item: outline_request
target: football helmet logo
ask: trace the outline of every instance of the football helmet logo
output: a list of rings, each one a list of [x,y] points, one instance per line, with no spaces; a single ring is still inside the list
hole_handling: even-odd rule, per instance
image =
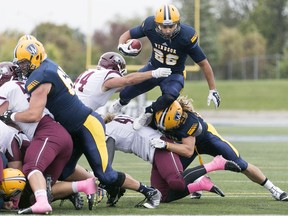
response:
[[[27,77],[29,76],[31,72],[40,66],[40,65],[47,57],[44,47],[41,42],[40,42],[36,40],[24,40],[24,39],[19,42],[14,50],[14,63],[18,65],[21,69],[23,74]]]
[[[181,106],[177,100],[175,100],[169,107],[163,110],[156,112],[155,117],[156,126],[160,129],[164,130],[168,130],[176,128],[180,126],[182,114],[183,114],[183,110]]]

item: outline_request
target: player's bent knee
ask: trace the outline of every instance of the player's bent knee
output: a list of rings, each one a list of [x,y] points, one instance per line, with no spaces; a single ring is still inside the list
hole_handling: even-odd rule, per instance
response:
[[[238,159],[234,160],[235,164],[236,162],[237,164],[241,169],[241,172],[246,170],[248,166],[248,163],[240,157]]]
[[[115,171],[112,171],[108,173],[105,173],[105,175],[99,176],[99,179],[101,183],[109,185],[121,187],[123,184],[125,180],[126,176],[124,173]]]
[[[179,178],[175,179],[177,178],[170,180],[168,180],[168,184],[170,189],[174,190],[181,191],[185,190],[186,186],[184,179],[181,177],[182,178]]]

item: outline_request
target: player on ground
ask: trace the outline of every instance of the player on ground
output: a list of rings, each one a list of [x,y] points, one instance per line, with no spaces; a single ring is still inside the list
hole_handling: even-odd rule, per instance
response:
[[[157,86],[160,86],[162,94],[158,99],[145,109],[145,111],[135,120],[133,125],[134,129],[138,129],[144,125],[151,121],[152,114],[169,106],[179,96],[180,92],[184,86],[184,79],[183,75],[185,68],[185,63],[188,55],[200,66],[203,71],[209,87],[208,104],[209,106],[212,99],[216,108],[220,106],[220,97],[216,89],[213,71],[206,56],[202,50],[198,43],[198,35],[192,27],[180,22],[180,15],[177,8],[173,5],[168,5],[164,4],[156,12],[155,16],[149,16],[142,24],[131,29],[125,32],[120,36],[118,49],[125,55],[135,55],[135,49],[129,50],[129,43],[126,43],[128,39],[147,37],[151,43],[152,47],[152,53],[149,61],[139,72],[154,70],[160,67],[171,68],[172,73],[168,78],[150,79],[137,85],[125,87],[120,93],[120,99],[114,102],[110,108],[110,113],[115,113],[119,112],[122,106],[126,105],[135,97],[152,89]]]
[[[156,139],[152,140],[152,144],[157,148],[167,148],[179,154],[185,150],[180,147],[184,144],[190,144],[191,148],[189,153],[192,157],[181,157],[182,164],[184,169],[193,161],[198,154],[207,154],[212,156],[221,155],[228,160],[234,161],[241,168],[241,172],[245,175],[252,181],[262,186],[268,190],[276,200],[283,201],[288,201],[288,197],[287,193],[274,185],[262,172],[258,167],[245,161],[240,155],[238,151],[232,144],[221,137],[211,123],[206,123],[204,119],[197,113],[195,111],[192,104],[192,100],[184,97],[180,97],[171,104],[169,108],[159,111],[155,115],[155,123],[158,129],[164,133],[168,137],[172,138],[172,139],[182,143],[181,145],[163,141],[160,139]],[[198,151],[194,151],[195,148]],[[185,152],[187,153],[187,148]]]
[[[82,154],[85,155],[93,171],[94,175],[98,178],[101,183],[106,185],[106,190],[122,187],[140,192],[146,196],[147,202],[142,205],[148,208],[154,208],[159,205],[161,197],[161,193],[156,189],[148,187],[137,181],[127,174],[113,170],[108,160],[107,149],[105,139],[105,125],[103,120],[99,114],[94,112],[80,101],[73,88],[73,84],[69,76],[54,62],[46,57],[45,49],[40,42],[30,41],[21,41],[16,47],[14,51],[14,56],[15,62],[21,69],[23,73],[28,79],[25,86],[27,92],[31,95],[28,109],[22,112],[11,113],[5,117],[17,122],[39,122],[45,106],[52,113],[55,119],[66,128],[73,138],[74,146],[72,157],[65,168],[62,177],[65,179],[72,174],[78,161]]]
[[[150,140],[155,138],[164,139],[164,137],[157,131],[149,127],[145,127],[145,126],[138,130],[134,130],[132,126],[134,119],[126,115],[118,115],[111,121],[106,124],[106,135],[108,136],[107,141],[108,149],[113,149],[122,151],[128,153],[133,153],[144,160],[150,162],[152,165],[151,178],[151,185],[160,190],[162,197],[161,202],[170,202],[184,197],[193,192],[197,191],[201,188],[208,191],[213,192],[219,195],[224,196],[223,192],[213,184],[213,182],[207,177],[202,178],[200,182],[193,183],[195,179],[209,172],[220,170],[229,170],[237,172],[240,172],[240,167],[234,162],[225,160],[222,156],[215,157],[212,162],[192,168],[188,169],[183,172],[183,168],[178,154],[171,152],[168,147],[166,150],[156,148],[150,144]],[[113,157],[113,150],[110,154],[112,161]],[[182,145],[183,148],[189,148],[189,146]],[[188,156],[190,155],[182,154],[182,156]],[[110,119],[108,115],[106,119]]]

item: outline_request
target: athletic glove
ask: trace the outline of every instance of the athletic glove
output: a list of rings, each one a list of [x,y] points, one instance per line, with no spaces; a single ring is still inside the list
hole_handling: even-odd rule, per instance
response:
[[[211,99],[212,101],[213,99],[214,106],[215,104],[215,109],[217,109],[220,105],[221,99],[219,93],[218,94],[217,90],[213,89],[215,90],[209,90],[208,101],[207,100],[207,105],[210,106]]]
[[[133,49],[131,46],[131,45],[133,41],[134,40],[129,40],[127,43],[121,44],[118,45],[118,49],[123,55],[128,56],[137,56],[139,54],[139,50],[137,49]]]
[[[166,149],[167,147],[167,142],[163,140],[162,140],[159,138],[154,138],[149,141],[149,142],[152,147],[160,149]]]
[[[9,110],[5,111],[0,117],[0,120],[5,123],[11,123],[12,121],[11,116],[13,112]]]
[[[157,68],[156,70],[152,70],[152,77],[157,78],[164,77],[168,77],[172,72],[170,68]]]

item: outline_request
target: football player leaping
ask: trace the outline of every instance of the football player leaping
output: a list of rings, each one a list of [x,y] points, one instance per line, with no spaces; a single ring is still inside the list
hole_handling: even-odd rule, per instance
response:
[[[152,89],[157,86],[160,86],[162,94],[158,99],[145,109],[145,112],[135,120],[133,126],[136,130],[143,126],[148,124],[151,119],[152,114],[169,106],[179,95],[181,90],[184,86],[184,78],[183,74],[185,69],[185,63],[188,55],[199,65],[204,74],[209,86],[208,105],[212,99],[216,109],[220,104],[220,97],[216,89],[213,71],[204,53],[198,43],[198,36],[194,28],[180,22],[180,15],[177,9],[174,5],[162,5],[156,12],[155,16],[150,16],[144,20],[142,24],[131,29],[125,32],[120,36],[118,50],[125,55],[135,56],[134,49],[130,50],[129,45],[126,41],[132,38],[139,38],[146,37],[150,40],[152,47],[152,53],[149,61],[139,72],[150,70],[154,70],[160,67],[170,67],[173,73],[167,78],[154,79],[150,79],[137,85],[125,87],[120,93],[120,99],[115,101],[110,108],[110,113],[116,113],[120,111],[121,107],[128,104],[131,99]]]

